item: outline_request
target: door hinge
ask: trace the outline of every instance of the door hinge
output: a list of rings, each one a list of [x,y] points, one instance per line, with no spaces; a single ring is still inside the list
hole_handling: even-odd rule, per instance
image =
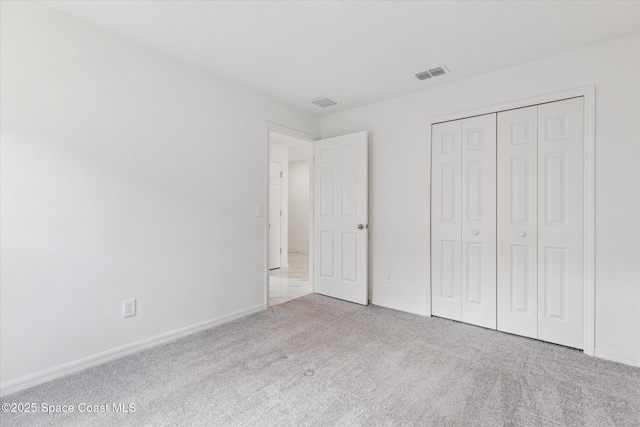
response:
[[[280,210],[280,216],[282,216],[282,210]]]
[[[283,177],[283,172],[280,172],[280,177]]]
[[[282,252],[282,248],[280,248],[280,255]]]

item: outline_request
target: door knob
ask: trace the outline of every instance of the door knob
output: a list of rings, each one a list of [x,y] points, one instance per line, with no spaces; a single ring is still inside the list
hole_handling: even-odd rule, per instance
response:
[[[477,230],[473,230],[472,233],[474,235],[478,235],[479,233],[479,231]]]
[[[365,228],[364,224],[360,224],[356,227],[358,227],[358,229],[363,230]]]
[[[526,233],[525,232],[521,232],[518,234],[522,237],[525,237],[526,235]]]

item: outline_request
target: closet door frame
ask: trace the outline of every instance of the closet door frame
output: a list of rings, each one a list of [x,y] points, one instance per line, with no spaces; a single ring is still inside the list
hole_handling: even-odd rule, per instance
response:
[[[429,268],[427,287],[427,316],[431,316],[431,293],[432,289],[431,260],[431,151],[432,144],[431,127],[434,124],[531,106],[578,97],[584,97],[584,193],[583,197],[584,203],[584,349],[584,353],[594,357],[595,337],[595,86],[587,86],[569,90],[470,110],[435,117],[427,119],[427,163],[429,170],[427,181],[429,208],[429,216],[427,220],[427,261]]]

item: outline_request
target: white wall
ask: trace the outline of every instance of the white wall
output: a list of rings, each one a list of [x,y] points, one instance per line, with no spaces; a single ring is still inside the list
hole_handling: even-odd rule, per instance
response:
[[[596,87],[596,355],[640,366],[640,202],[640,123],[640,35],[634,35],[566,53],[325,117],[321,120],[322,138],[364,130],[369,130],[370,148],[370,276],[373,303],[416,313],[426,313],[427,281],[430,274],[428,245],[429,203],[427,181],[429,172],[426,122],[429,118],[590,85]],[[385,271],[393,272],[393,284],[384,283]]]
[[[309,254],[309,183],[309,174],[310,170],[308,161],[298,161],[289,163],[289,252],[304,254]]]
[[[270,145],[270,161],[273,162],[280,163],[282,175],[281,188],[281,208],[282,212],[281,221],[281,228],[280,238],[281,246],[281,268],[288,268],[288,254],[289,250],[288,246],[289,226],[289,213],[288,209],[289,203],[289,148],[284,145],[271,142]]]
[[[318,119],[63,14],[34,2],[2,2],[1,7],[1,288],[0,374],[3,390],[109,354],[183,328],[188,328],[265,308],[265,217],[256,217],[256,204],[266,204],[266,120],[318,136]],[[138,316],[122,319],[123,299],[138,299]]]

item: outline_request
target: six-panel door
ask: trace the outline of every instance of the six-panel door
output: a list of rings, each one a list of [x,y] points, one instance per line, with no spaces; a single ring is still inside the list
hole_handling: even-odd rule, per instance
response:
[[[367,136],[365,131],[314,142],[314,292],[366,305],[368,301],[368,168]]]

